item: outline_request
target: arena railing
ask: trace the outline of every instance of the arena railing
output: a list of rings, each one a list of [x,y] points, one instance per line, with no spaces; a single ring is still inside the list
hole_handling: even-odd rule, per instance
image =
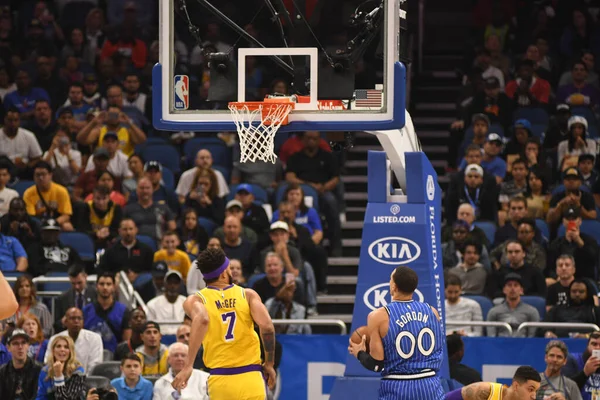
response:
[[[131,307],[133,309],[138,307],[142,308],[145,313],[148,314],[148,309],[146,304],[137,291],[133,287],[126,274],[124,271],[119,271],[119,297],[120,301]]]
[[[445,321],[446,326],[460,326],[483,327],[494,327],[503,328],[507,330],[512,337],[514,333],[512,327],[508,323],[504,322],[482,321],[472,321],[450,320]]]
[[[341,320],[337,319],[295,319],[291,320],[285,319],[273,319],[272,321],[274,325],[300,325],[323,326],[336,326],[340,328],[340,335],[347,335],[347,327],[345,323]],[[160,326],[175,326],[179,327],[182,323],[182,321],[165,321],[157,320],[156,322],[160,324]]]
[[[599,331],[600,329],[598,325],[590,323],[579,323],[565,322],[561,323],[557,322],[526,322],[519,325],[517,329],[517,334],[523,330],[529,328],[546,328],[555,329],[553,328],[562,329],[567,328],[575,330],[578,329],[582,329],[586,331]]]

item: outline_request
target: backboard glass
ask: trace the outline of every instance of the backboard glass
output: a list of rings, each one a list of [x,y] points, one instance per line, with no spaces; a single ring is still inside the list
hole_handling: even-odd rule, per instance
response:
[[[154,125],[157,129],[175,131],[236,131],[235,126],[227,106],[230,101],[259,101],[268,96],[283,94],[298,95],[299,101],[289,117],[290,125],[282,126],[280,131],[344,131],[389,130],[403,128],[405,120],[405,67],[400,61],[400,29],[403,0],[374,0],[365,2],[353,0],[250,0],[230,2],[207,0],[165,0],[160,2],[160,38],[159,63],[153,69],[153,89]],[[182,44],[189,39],[199,44],[189,50]]]

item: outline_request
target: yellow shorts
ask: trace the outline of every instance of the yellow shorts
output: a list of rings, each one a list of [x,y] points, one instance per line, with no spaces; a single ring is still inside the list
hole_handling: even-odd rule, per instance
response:
[[[208,395],[211,400],[264,400],[267,398],[265,381],[262,372],[254,371],[232,375],[210,375],[208,379]]]

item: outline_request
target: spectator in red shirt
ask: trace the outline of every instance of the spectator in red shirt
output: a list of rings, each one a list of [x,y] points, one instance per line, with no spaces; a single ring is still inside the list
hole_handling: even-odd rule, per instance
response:
[[[544,105],[548,103],[550,92],[550,84],[545,80],[534,76],[534,66],[533,61],[526,59],[519,63],[517,71],[517,78],[509,82],[506,86],[505,91],[506,95],[514,101],[516,107],[522,107]]]
[[[303,133],[298,133],[286,140],[280,148],[279,157],[282,163],[286,164],[288,159],[294,154],[299,152],[303,150],[304,146],[302,141]],[[320,138],[319,143],[319,148],[327,152],[331,152],[331,148],[329,144],[322,138]]]
[[[136,69],[141,69],[145,66],[147,55],[147,48],[144,42],[134,37],[134,27],[127,25],[122,26],[120,34],[117,38],[106,40],[102,49],[101,56],[101,61],[112,57],[114,53],[118,52],[130,58]]]

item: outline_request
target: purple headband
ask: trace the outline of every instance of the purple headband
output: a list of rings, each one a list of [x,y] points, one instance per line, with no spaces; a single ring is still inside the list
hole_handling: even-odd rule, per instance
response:
[[[227,268],[230,262],[230,260],[226,257],[224,262],[220,267],[215,270],[210,272],[203,275],[204,279],[214,279],[220,276],[223,271]]]

